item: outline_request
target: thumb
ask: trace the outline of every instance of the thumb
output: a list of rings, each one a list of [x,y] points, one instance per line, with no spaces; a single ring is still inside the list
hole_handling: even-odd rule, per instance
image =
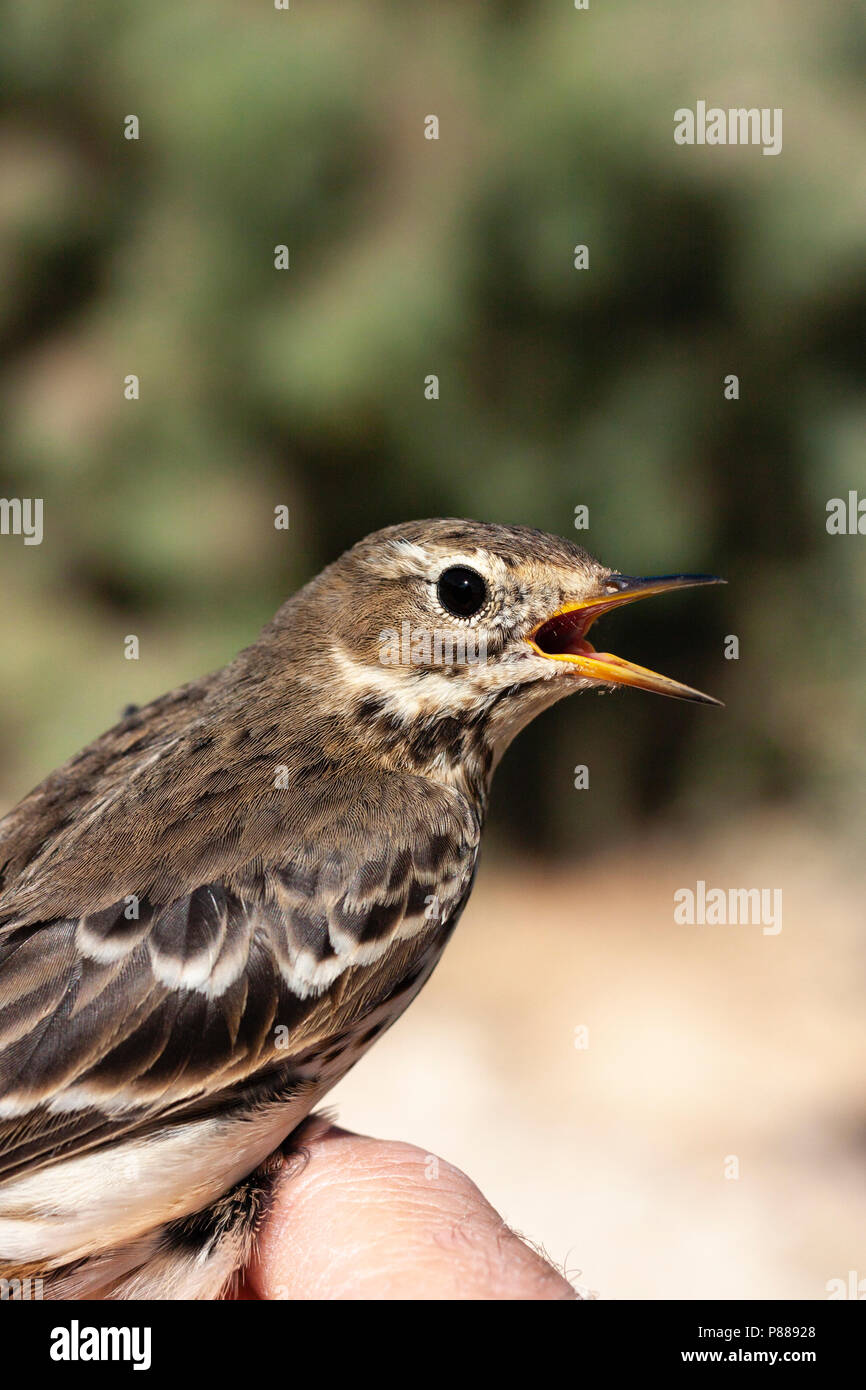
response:
[[[308,1159],[302,1167],[289,1161],[278,1182],[274,1205],[259,1237],[255,1259],[246,1276],[247,1296],[266,1300],[283,1299],[461,1299],[567,1300],[578,1297],[565,1279],[541,1256],[512,1232],[470,1179],[457,1168],[409,1144],[365,1137],[330,1126],[312,1125],[302,1141]]]

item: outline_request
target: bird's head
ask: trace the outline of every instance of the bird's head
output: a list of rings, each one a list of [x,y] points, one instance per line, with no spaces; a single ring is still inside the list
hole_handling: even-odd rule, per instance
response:
[[[717,704],[713,698],[591,645],[587,633],[599,617],[638,598],[692,585],[721,582],[710,577],[683,575],[650,579],[633,579],[607,568],[571,541],[530,528],[451,520],[428,520],[393,526],[366,537],[325,570],[282,611],[308,648],[317,647],[319,664],[326,661],[341,692],[352,704],[360,724],[404,730],[416,748],[428,748],[434,762],[450,742],[457,757],[468,730],[483,736],[494,764],[515,733],[540,711],[573,691],[629,685],[686,700]]]

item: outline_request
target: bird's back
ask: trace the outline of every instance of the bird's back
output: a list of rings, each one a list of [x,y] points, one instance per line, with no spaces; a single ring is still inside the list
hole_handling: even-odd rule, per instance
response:
[[[0,1268],[49,1268],[111,1250],[212,1203],[259,1164],[410,1001],[430,972],[469,892],[480,830],[478,811],[455,789],[371,764],[327,718],[305,717],[301,737],[279,721],[250,728],[207,678],[131,714],[45,781],[0,826]]]

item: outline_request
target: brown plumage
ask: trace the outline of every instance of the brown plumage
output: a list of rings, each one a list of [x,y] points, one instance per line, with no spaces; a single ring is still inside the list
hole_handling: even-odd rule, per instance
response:
[[[39,1274],[47,1296],[214,1298],[231,1286],[266,1206],[271,1158],[321,1097],[403,1010],[428,977],[469,895],[492,771],[514,734],[541,710],[575,689],[629,682],[694,700],[707,697],[591,649],[584,634],[598,613],[647,592],[701,580],[631,581],[609,571],[572,543],[525,528],[434,520],[390,528],[360,542],[286,603],[256,641],[225,668],[134,711],[34,789],[0,824],[0,1276]],[[447,638],[445,656],[425,636],[432,629]],[[465,653],[469,636],[483,648],[481,660]]]

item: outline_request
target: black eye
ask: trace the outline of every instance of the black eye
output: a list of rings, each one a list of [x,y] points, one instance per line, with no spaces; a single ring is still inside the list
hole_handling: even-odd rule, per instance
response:
[[[447,569],[440,575],[437,588],[438,598],[443,607],[454,616],[469,617],[477,613],[485,604],[487,597],[487,588],[484,580],[476,571],[460,566],[455,566]]]

